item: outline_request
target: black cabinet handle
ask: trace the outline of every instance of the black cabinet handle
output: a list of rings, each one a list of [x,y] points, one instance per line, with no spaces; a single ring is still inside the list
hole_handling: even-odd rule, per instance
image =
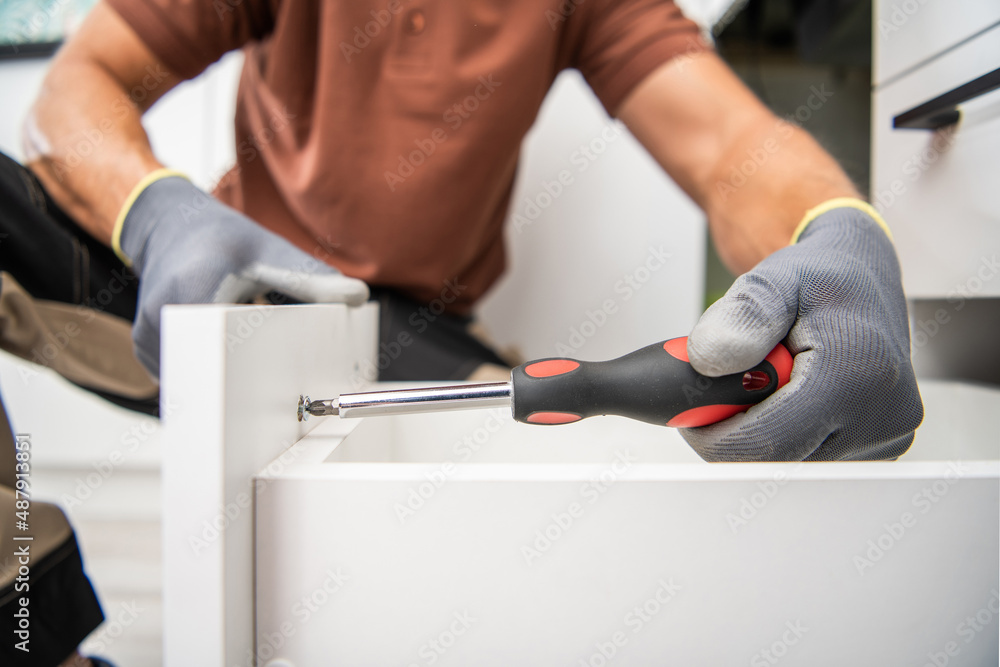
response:
[[[918,129],[935,130],[958,122],[961,116],[958,105],[994,90],[1000,87],[1000,67],[978,78],[894,117],[893,129]]]

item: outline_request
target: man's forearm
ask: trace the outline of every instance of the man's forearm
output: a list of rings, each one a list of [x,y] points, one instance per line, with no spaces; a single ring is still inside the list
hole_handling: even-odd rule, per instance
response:
[[[116,215],[132,188],[145,174],[159,167],[139,119],[140,114],[127,95],[95,67],[81,75],[89,83],[85,91],[72,78],[83,66],[69,66],[53,72],[49,77],[25,127],[24,140],[29,166],[59,205],[79,224],[97,239],[109,243]]]
[[[747,271],[766,256],[788,244],[794,230],[808,210],[834,197],[858,197],[858,192],[844,172],[828,153],[805,130],[772,116],[754,124],[725,152],[701,188],[701,203],[707,214],[711,232],[721,258],[728,268],[737,274]]]
[[[804,130],[779,119],[763,105],[715,53],[705,52],[689,56],[680,56],[662,66],[640,84],[621,105],[619,116],[677,183],[707,212],[710,228],[723,261],[735,273],[743,273],[772,252],[787,245],[795,228],[809,209],[834,197],[857,196],[856,190],[839,166]]]
[[[145,175],[161,166],[154,156],[141,122],[141,113],[176,83],[176,78],[159,65],[134,34],[110,8],[99,4],[83,24],[80,31],[56,56],[25,125],[23,137],[27,163],[59,205],[86,230],[101,241],[109,242],[116,217],[131,190]]]

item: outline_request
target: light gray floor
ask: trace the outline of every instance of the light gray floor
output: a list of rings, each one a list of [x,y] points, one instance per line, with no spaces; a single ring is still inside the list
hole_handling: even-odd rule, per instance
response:
[[[104,520],[77,522],[76,529],[83,549],[87,571],[100,597],[107,621],[88,638],[83,647],[84,652],[110,659],[117,667],[140,666],[158,666],[162,664],[162,608],[160,568],[160,522],[156,520],[137,521],[133,520]]]

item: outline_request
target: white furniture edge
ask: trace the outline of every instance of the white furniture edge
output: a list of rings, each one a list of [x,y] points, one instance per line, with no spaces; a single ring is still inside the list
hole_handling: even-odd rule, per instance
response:
[[[245,306],[167,306],[162,314],[161,415],[163,422],[163,582],[164,666],[244,664],[254,650],[254,543],[252,505],[254,475],[319,422],[298,423],[294,417],[297,394],[335,395],[353,387],[359,362],[375,358],[377,306],[351,308],[341,305]]]

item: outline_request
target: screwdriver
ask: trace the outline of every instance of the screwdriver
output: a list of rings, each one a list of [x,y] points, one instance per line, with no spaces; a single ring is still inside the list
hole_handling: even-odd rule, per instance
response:
[[[546,358],[525,363],[511,370],[511,381],[343,394],[337,398],[313,401],[307,396],[300,396],[297,414],[300,421],[312,416],[338,415],[343,418],[510,406],[514,420],[530,424],[551,425],[572,423],[595,415],[618,415],[653,424],[685,428],[712,424],[739,413],[764,400],[789,381],[792,364],[791,354],[780,342],[760,364],[745,372],[711,378],[697,373],[689,363],[685,336],[650,345],[613,360],[601,362],[588,362],[565,358]]]

